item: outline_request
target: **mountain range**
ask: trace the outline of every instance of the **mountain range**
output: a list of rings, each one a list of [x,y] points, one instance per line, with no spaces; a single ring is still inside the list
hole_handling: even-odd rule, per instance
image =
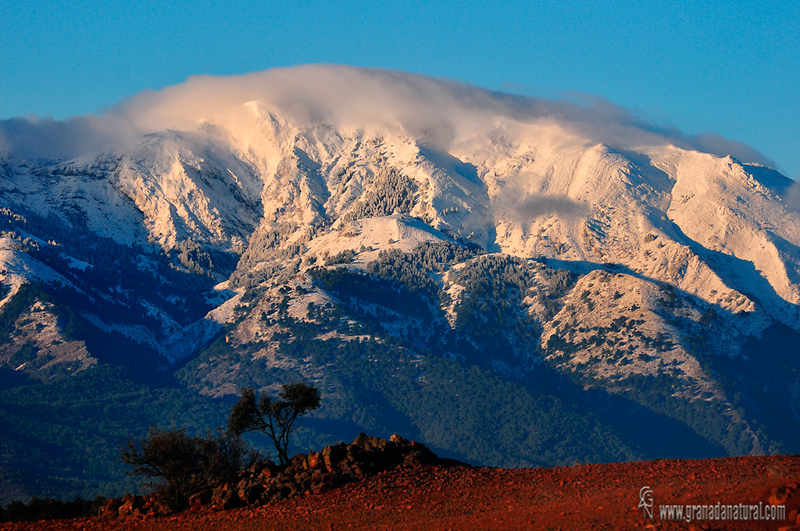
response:
[[[324,407],[297,432],[297,447],[317,447],[364,431],[384,437],[398,431],[433,447],[439,454],[487,466],[537,466],[672,457],[797,453],[800,447],[800,211],[796,186],[745,145],[708,141],[649,124],[607,103],[548,102],[420,76],[352,67],[308,66],[228,78],[197,78],[160,92],[141,95],[104,115],[63,122],[8,120],[0,128],[0,280],[3,284],[0,320],[0,423],[4,432],[0,469],[7,499],[28,495],[117,492],[129,487],[112,458],[126,437],[141,436],[150,423],[188,425],[199,431],[223,424],[225,413],[243,385],[274,393],[286,381],[305,380],[322,389]]]

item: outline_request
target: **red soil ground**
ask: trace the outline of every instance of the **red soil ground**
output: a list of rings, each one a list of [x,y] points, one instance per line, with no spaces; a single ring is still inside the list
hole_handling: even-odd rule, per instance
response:
[[[800,457],[772,456],[696,460],[669,460],[601,465],[580,465],[550,469],[503,469],[452,467],[425,467],[396,470],[319,495],[311,495],[258,508],[215,512],[201,511],[141,520],[98,518],[0,525],[0,530],[131,530],[164,531],[176,529],[195,530],[382,530],[501,530],[708,529],[737,529],[800,530]],[[771,498],[785,505],[786,521],[733,523],[715,521],[695,522],[668,522],[658,519],[658,504],[768,504]],[[654,521],[643,519],[639,493],[643,486],[650,486],[656,508]]]

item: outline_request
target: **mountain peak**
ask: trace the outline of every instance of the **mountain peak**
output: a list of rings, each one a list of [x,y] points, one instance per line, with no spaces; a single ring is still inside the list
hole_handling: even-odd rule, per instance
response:
[[[750,420],[764,405],[765,378],[775,380],[790,418],[796,385],[785,358],[766,356],[755,348],[774,337],[795,338],[800,330],[800,216],[791,208],[794,189],[784,177],[764,166],[702,151],[689,138],[654,127],[613,106],[583,106],[496,93],[458,83],[395,72],[341,67],[310,67],[278,70],[234,78],[196,77],[181,85],[135,98],[113,114],[124,130],[103,154],[66,160],[5,158],[0,175],[2,293],[8,306],[20,308],[19,285],[44,280],[94,333],[146,350],[159,368],[187,359],[180,370],[188,388],[217,398],[249,385],[276,386],[274,374],[316,382],[335,400],[351,392],[346,374],[337,372],[340,358],[363,368],[382,361],[375,378],[402,372],[402,393],[434,393],[427,379],[475,376],[431,361],[447,358],[503,376],[509,393],[548,392],[571,403],[584,404],[583,390],[604,397],[594,411],[604,419],[622,402],[646,418],[650,411],[669,419],[671,428],[735,452],[759,452],[785,437],[781,427],[764,431]],[[14,370],[11,361],[49,355],[47,349],[19,343],[0,352],[0,361]],[[110,115],[81,126],[94,133],[112,123]],[[535,452],[513,463],[546,461],[542,443]],[[24,316],[6,322],[14,331],[32,328]],[[395,381],[388,377],[369,391],[382,394]],[[420,423],[396,397],[381,396]],[[506,386],[481,375],[480,386]],[[44,358],[19,370],[46,366]],[[749,375],[759,363],[770,371]],[[364,413],[363,423],[383,422]],[[519,432],[518,440],[540,440]]]

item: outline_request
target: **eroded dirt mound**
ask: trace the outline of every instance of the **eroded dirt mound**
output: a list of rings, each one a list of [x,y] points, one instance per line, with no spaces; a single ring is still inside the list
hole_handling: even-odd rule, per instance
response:
[[[598,465],[580,465],[550,469],[497,469],[434,465],[393,469],[330,491],[273,503],[256,508],[215,511],[205,508],[165,517],[104,519],[100,518],[4,525],[1,529],[28,530],[82,529],[89,530],[255,530],[372,529],[411,530],[557,529],[570,530],[627,529],[800,529],[798,514],[800,510],[800,457],[768,456],[689,461],[674,460]],[[785,519],[778,521],[723,522],[719,520],[667,521],[658,514],[661,506],[713,506],[719,502],[720,506],[765,507],[771,503],[785,506]],[[654,519],[645,518],[640,503],[643,486],[651,493],[643,498],[653,506]]]

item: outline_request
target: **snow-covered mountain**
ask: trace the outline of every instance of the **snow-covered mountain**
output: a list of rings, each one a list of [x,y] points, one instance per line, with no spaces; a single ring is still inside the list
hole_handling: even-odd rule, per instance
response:
[[[63,370],[89,370],[107,354],[87,348],[80,336],[46,339],[28,330],[52,330],[54,308],[64,306],[103,333],[143,346],[160,369],[181,361],[179,376],[188,387],[210,396],[233,394],[243,385],[278,385],[263,374],[273,370],[315,381],[333,398],[343,391],[329,377],[331,365],[310,355],[286,354],[300,340],[397,342],[407,360],[444,356],[490,369],[513,382],[558,396],[567,381],[579,392],[600,393],[611,403],[585,406],[598,415],[622,397],[638,409],[674,419],[728,454],[795,449],[800,421],[797,345],[800,330],[800,216],[793,200],[793,182],[759,162],[703,152],[692,138],[657,129],[617,109],[548,102],[489,92],[452,82],[382,71],[320,66],[275,71],[232,79],[203,78],[131,101],[113,120],[130,128],[102,149],[63,159],[31,156],[10,139],[0,164],[0,202],[4,227],[0,253],[5,308],[15,312],[0,358],[5,367],[45,379]],[[26,292],[32,305],[13,304],[24,282],[61,287],[52,302]]]

